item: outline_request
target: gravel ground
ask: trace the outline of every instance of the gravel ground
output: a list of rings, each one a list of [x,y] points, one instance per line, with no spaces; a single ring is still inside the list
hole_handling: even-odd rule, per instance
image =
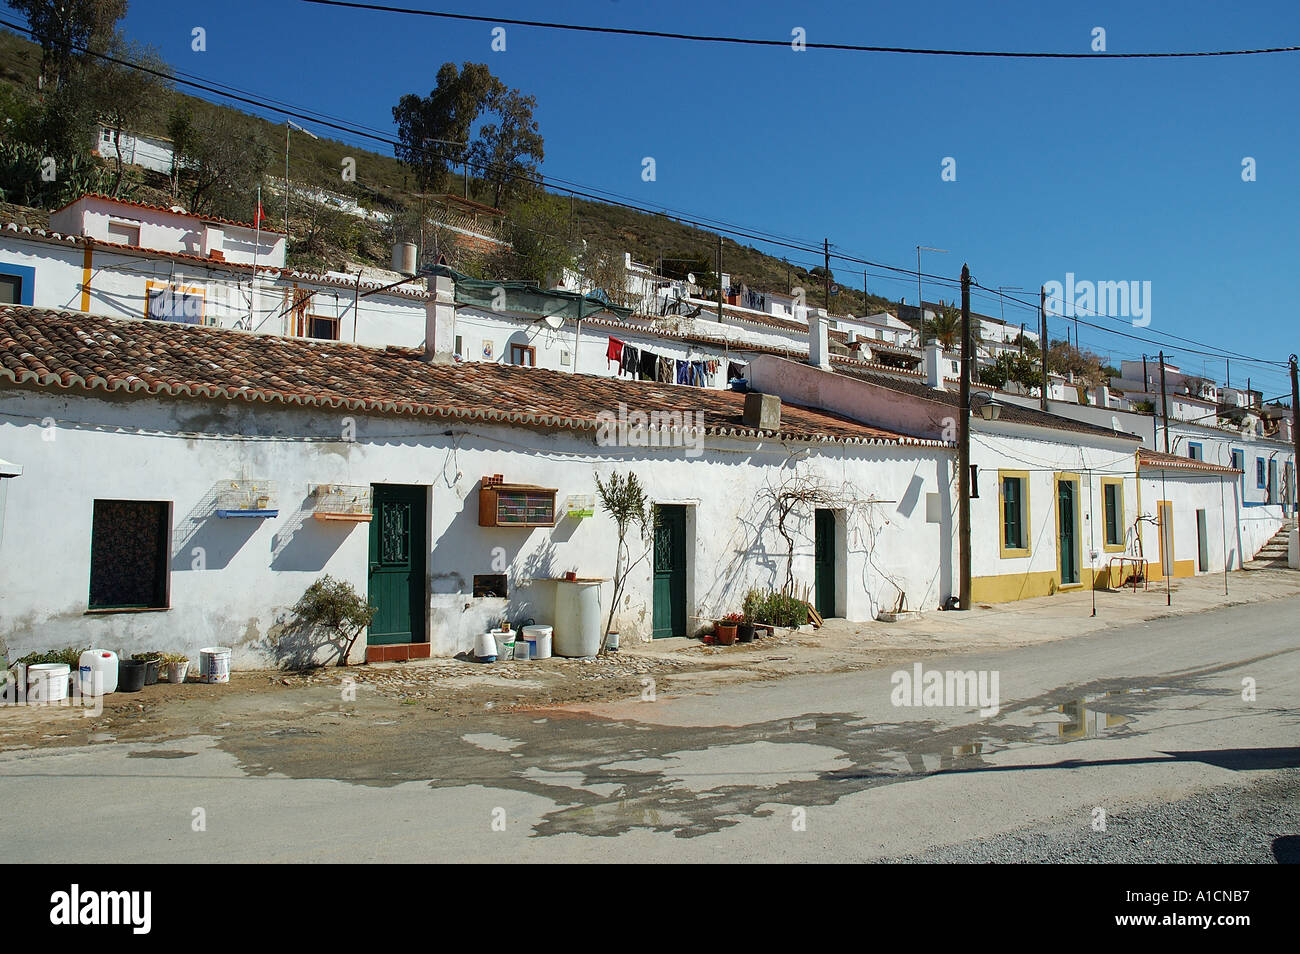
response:
[[[1255,863],[1300,862],[1300,768],[1272,771],[1246,788],[1220,787],[1168,804],[1119,808],[1107,814],[1105,832],[1093,832],[1090,817],[1071,824],[1053,823],[1025,828],[1008,834],[891,859],[903,863]]]

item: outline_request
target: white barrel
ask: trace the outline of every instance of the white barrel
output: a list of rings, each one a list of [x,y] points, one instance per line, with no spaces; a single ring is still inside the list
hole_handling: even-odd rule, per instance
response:
[[[530,659],[541,659],[552,658],[552,648],[553,628],[548,625],[532,625],[523,627],[522,632],[523,637],[530,646]]]
[[[108,650],[88,649],[79,656],[79,678],[82,695],[90,697],[113,693],[117,690],[119,659],[116,654]]]
[[[474,655],[481,662],[494,662],[497,658],[497,643],[493,633],[479,633],[475,639]]]
[[[555,655],[567,657],[588,657],[597,655],[600,648],[601,613],[600,608],[600,581],[557,581],[556,615],[553,643]]]
[[[200,681],[206,683],[229,683],[231,649],[226,647],[208,647],[200,649],[199,653],[200,671]]]
[[[495,631],[491,634],[494,638],[496,646],[498,659],[505,661],[513,658],[515,650],[516,636],[516,632],[512,629],[503,631]]]
[[[34,664],[27,668],[27,687],[28,701],[33,703],[42,702],[57,702],[67,698],[71,668],[69,664],[63,663]]]

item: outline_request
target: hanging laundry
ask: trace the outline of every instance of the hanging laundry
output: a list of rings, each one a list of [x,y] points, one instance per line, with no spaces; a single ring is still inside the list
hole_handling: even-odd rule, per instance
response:
[[[624,344],[620,364],[620,376],[625,373],[634,378],[639,363],[640,357],[638,349],[630,344]]]
[[[675,376],[677,384],[689,384],[689,376],[690,366],[688,362],[677,360],[675,362]]]
[[[657,378],[658,382],[670,384],[674,383],[674,363],[672,359],[660,356],[658,359],[658,371]]]
[[[746,378],[746,366],[731,361],[728,365],[727,376],[729,381]]]
[[[613,337],[608,338],[607,355],[607,369],[613,363],[618,363],[621,371],[622,365],[622,353],[624,345],[620,340]]]
[[[646,350],[642,350],[639,365],[639,379],[653,381],[657,379],[657,366],[658,356],[652,352]]]
[[[691,364],[691,383],[697,387],[707,387],[704,377],[704,361],[693,361]]]

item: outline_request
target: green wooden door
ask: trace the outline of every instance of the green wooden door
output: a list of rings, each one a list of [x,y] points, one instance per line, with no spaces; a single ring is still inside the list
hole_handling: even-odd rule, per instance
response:
[[[684,506],[656,506],[654,535],[653,638],[687,635],[686,592],[686,517]]]
[[[1057,484],[1058,498],[1058,539],[1059,540],[1061,585],[1075,584],[1079,582],[1079,571],[1077,547],[1075,492],[1075,483],[1071,480],[1059,480]]]
[[[426,583],[425,579],[426,553],[425,527],[426,492],[424,487],[401,485],[374,485],[369,545],[369,601],[378,610],[369,628],[368,642],[373,645],[425,642]]]
[[[835,616],[835,578],[836,574],[835,557],[835,512],[828,509],[816,509],[815,514],[815,608],[823,618]]]

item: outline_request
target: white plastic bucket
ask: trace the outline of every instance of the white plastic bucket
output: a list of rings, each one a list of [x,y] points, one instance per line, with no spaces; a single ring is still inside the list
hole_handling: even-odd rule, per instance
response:
[[[81,654],[79,658],[79,678],[82,696],[92,697],[97,695],[114,693],[117,689],[119,661],[116,654],[108,650],[90,649]]]
[[[531,645],[526,639],[517,639],[513,645],[514,659],[518,661],[528,661],[530,658],[530,649]]]
[[[497,644],[494,633],[480,633],[475,638],[474,656],[481,662],[495,662],[497,658]]]
[[[230,667],[231,649],[224,647],[209,647],[200,649],[200,681],[206,683],[229,683]]]
[[[29,702],[57,702],[67,698],[71,668],[69,664],[64,663],[33,664],[27,668],[27,690]]]
[[[496,631],[490,634],[494,637],[498,658],[502,660],[512,659],[514,656],[516,640],[516,633],[512,630],[506,631]]]
[[[534,625],[523,627],[522,633],[530,648],[530,659],[541,659],[552,658],[552,646],[553,630],[551,626],[545,625]]]

